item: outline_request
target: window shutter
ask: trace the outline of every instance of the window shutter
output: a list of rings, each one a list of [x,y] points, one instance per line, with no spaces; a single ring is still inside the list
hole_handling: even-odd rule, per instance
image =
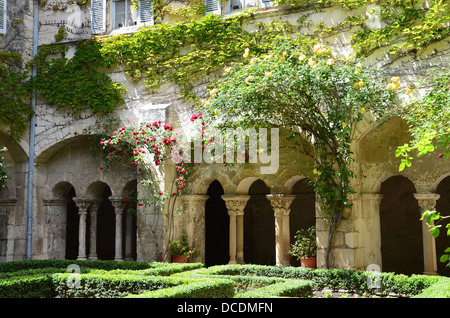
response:
[[[91,28],[92,34],[97,34],[106,32],[106,0],[91,0]]]
[[[5,34],[6,32],[6,4],[7,0],[0,0],[0,34]]]
[[[209,13],[215,14],[219,14],[221,13],[220,6],[220,1],[218,0],[205,0],[206,10],[206,14],[211,14]]]
[[[263,9],[265,7],[272,7],[273,5],[273,0],[262,0],[262,5]]]
[[[152,0],[141,0],[139,3],[139,20],[140,24],[148,25],[152,25],[154,24],[152,6]]]

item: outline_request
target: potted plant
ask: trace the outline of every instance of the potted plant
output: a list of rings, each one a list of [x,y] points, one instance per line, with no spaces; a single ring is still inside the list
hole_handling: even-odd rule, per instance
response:
[[[316,268],[316,257],[317,253],[316,234],[316,229],[314,225],[306,229],[301,229],[297,231],[295,237],[294,235],[295,240],[294,244],[291,244],[291,248],[288,253],[295,257],[301,261],[301,267]]]
[[[194,248],[190,247],[186,237],[184,234],[179,241],[173,241],[169,242],[169,251],[172,257],[172,262],[177,263],[186,263],[191,259],[195,259],[198,255],[198,251]]]

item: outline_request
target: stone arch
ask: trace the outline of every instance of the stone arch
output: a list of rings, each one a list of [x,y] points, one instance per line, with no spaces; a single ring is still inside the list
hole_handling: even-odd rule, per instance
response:
[[[389,177],[382,182],[380,188],[380,192],[383,196],[380,205],[381,257],[382,255],[382,269],[386,272],[393,272],[407,274],[422,274],[424,270],[422,232],[422,226],[420,220],[420,208],[415,197],[416,189],[413,183],[408,178],[398,175]]]
[[[244,259],[245,263],[250,263],[266,265],[275,265],[275,226],[274,211],[272,206],[266,195],[270,194],[270,189],[261,179],[251,178],[247,178],[246,184],[253,180],[248,188],[249,199],[244,210]]]
[[[49,198],[43,200],[43,204],[46,208],[44,212],[44,216],[47,220],[48,227],[45,230],[47,234],[45,238],[47,243],[46,243],[48,258],[53,259],[76,259],[78,254],[79,238],[78,239],[79,223],[78,209],[74,201],[76,194],[75,188],[70,182],[64,181],[60,181],[54,185],[51,189]]]
[[[86,196],[87,200],[92,200],[98,204],[98,208],[90,205],[89,210],[90,215],[96,211],[96,229],[92,229],[91,231],[87,231],[86,241],[88,250],[91,250],[90,244],[92,244],[91,235],[96,234],[96,254],[99,259],[104,260],[113,260],[115,255],[115,221],[115,210],[110,199],[112,192],[110,186],[106,183],[102,181],[95,181],[87,187]],[[92,218],[87,218],[86,226],[89,230]]]
[[[254,182],[258,180],[258,178],[256,177],[246,177],[240,181],[236,189],[236,193],[237,195],[248,194],[251,186]]]
[[[439,182],[433,191],[439,195],[439,198],[436,202],[436,210],[443,216],[450,216],[450,172],[439,178]],[[447,267],[446,264],[439,261],[440,256],[444,253],[445,249],[450,246],[450,237],[446,235],[446,231],[441,229],[441,233],[435,240],[436,251],[437,261],[437,273],[442,276],[450,276],[450,268]]]
[[[229,260],[229,233],[230,221],[227,208],[225,202],[222,198],[224,194],[224,190],[221,184],[218,180],[213,180],[210,184],[206,193],[209,197],[205,203],[205,265],[207,266],[227,264]]]

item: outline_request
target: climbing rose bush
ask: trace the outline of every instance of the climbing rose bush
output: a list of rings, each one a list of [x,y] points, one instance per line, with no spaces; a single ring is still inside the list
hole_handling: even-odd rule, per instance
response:
[[[155,204],[161,206],[167,198],[178,196],[183,189],[187,186],[187,180],[195,162],[191,160],[191,150],[192,138],[198,138],[202,139],[202,135],[198,136],[188,136],[182,131],[175,131],[172,125],[157,121],[150,123],[145,123],[137,125],[129,121],[110,133],[109,137],[101,140],[100,145],[104,152],[104,160],[100,170],[106,169],[114,162],[118,162],[127,169],[133,169],[138,175],[139,181],[141,185],[150,189],[151,197],[140,199],[138,205],[151,204]],[[170,190],[162,189],[154,176],[165,172],[161,170],[157,171],[167,160],[171,160],[176,172]],[[191,121],[194,126],[192,129],[199,131],[203,131],[204,123],[202,119],[202,114],[196,114],[191,117]],[[200,125],[200,129],[196,128]]]

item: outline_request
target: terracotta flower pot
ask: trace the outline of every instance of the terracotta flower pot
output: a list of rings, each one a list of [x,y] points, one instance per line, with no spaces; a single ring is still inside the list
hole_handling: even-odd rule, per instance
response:
[[[175,263],[187,263],[188,261],[188,257],[183,255],[172,255],[172,262]]]
[[[315,268],[317,267],[316,262],[316,258],[310,257],[312,258],[307,258],[301,259],[301,267],[308,268]]]

